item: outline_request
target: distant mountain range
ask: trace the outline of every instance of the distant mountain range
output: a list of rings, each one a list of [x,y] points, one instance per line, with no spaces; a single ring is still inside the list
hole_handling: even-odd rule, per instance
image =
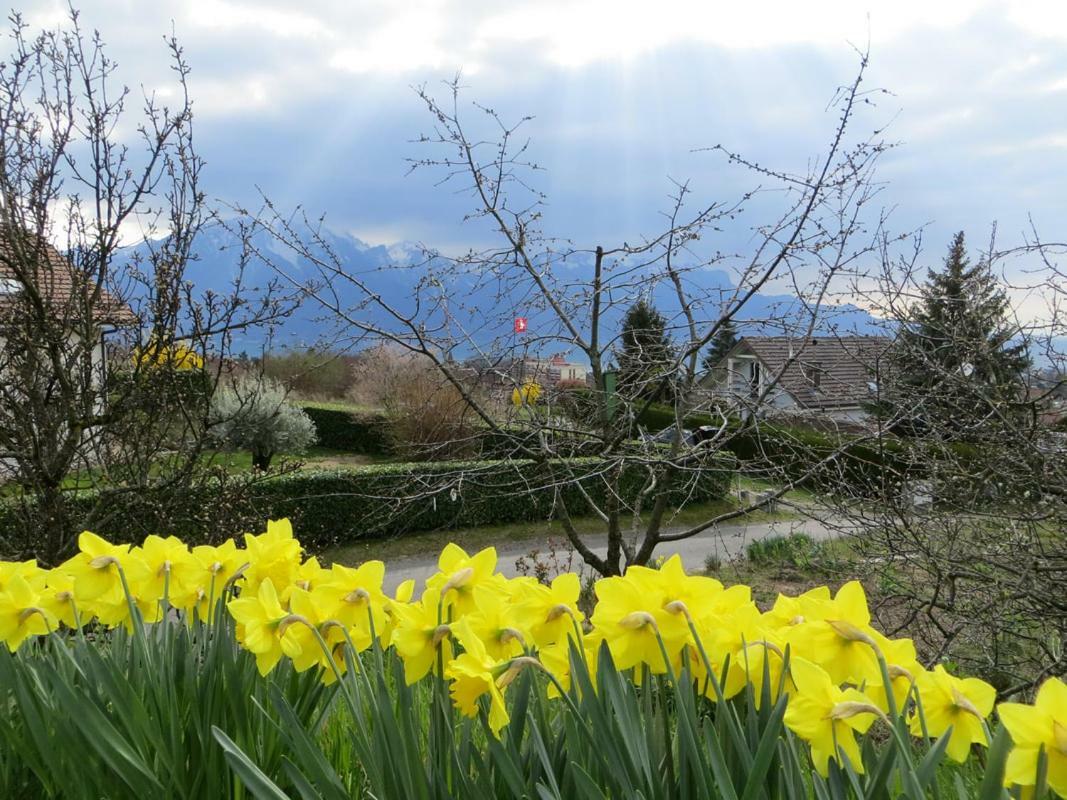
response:
[[[491,349],[513,345],[512,319],[527,317],[531,342],[545,336],[544,349],[555,352],[567,349],[554,315],[543,307],[527,281],[516,281],[514,286],[485,280],[483,274],[451,272],[446,286],[453,306],[449,313],[464,321],[464,329],[480,347]],[[421,264],[427,261],[420,247],[408,242],[376,246],[344,233],[328,230],[323,237],[346,271],[357,276],[402,314],[415,313],[416,291],[434,269],[432,260],[427,268],[390,269],[392,265]],[[221,293],[230,291],[238,271],[239,249],[234,237],[219,225],[204,230],[195,246],[195,260],[188,266],[187,277],[200,293],[209,290]],[[755,294],[737,316],[739,334],[781,335],[796,327],[796,320],[806,318],[801,303],[792,295]],[[275,332],[271,346],[308,347],[329,339],[337,332],[327,319],[330,315],[317,302],[309,300]],[[707,319],[718,318],[720,299],[730,296],[733,287],[728,272],[696,268],[683,273],[688,296],[702,298],[698,315]],[[885,332],[877,319],[854,305],[827,306],[815,334],[874,335]],[[645,293],[674,327],[684,323],[673,285],[637,271],[627,277],[628,288],[620,296]],[[255,246],[275,260],[297,281],[313,280],[318,274],[313,266],[295,256],[263,232],[254,239]],[[244,285],[260,289],[279,277],[273,268],[257,260],[245,266]],[[354,308],[364,299],[363,293],[350,284],[335,281],[337,296],[343,306]],[[592,262],[581,257],[571,259],[557,271],[573,270],[575,286],[581,283],[581,276],[591,274]],[[377,307],[363,304],[358,316],[379,325],[390,325],[389,315]],[[622,302],[605,314],[603,331],[617,331],[626,308]],[[235,342],[236,350],[259,351],[267,337],[265,331]],[[580,324],[589,317],[587,305],[576,291],[571,298],[572,309]],[[464,357],[466,347],[458,342],[455,357]],[[443,313],[439,310],[429,316],[440,321]],[[132,253],[146,248],[143,244],[127,250]]]

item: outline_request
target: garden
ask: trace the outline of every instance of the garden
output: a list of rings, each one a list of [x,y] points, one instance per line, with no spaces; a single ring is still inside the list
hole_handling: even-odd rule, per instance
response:
[[[872,626],[864,589],[853,580],[832,594],[824,585],[757,608],[749,587],[687,572],[677,557],[585,585],[569,572],[545,581],[500,576],[492,547],[470,554],[452,544],[441,551],[437,572],[418,588],[407,581],[390,597],[382,589],[386,566],[378,560],[347,568],[307,558],[287,519],[243,540],[189,547],[175,537],[150,536],[137,547],[82,533],[75,556],[51,570],[26,561],[0,563],[0,690],[5,713],[0,719],[0,791],[10,797],[464,797],[989,798],[1067,796],[1067,685],[1050,677],[1031,703],[996,702],[991,685],[939,666],[924,670],[909,639],[886,637]]]

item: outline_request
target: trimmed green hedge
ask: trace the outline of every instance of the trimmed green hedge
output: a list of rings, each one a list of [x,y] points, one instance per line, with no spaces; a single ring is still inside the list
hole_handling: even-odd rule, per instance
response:
[[[301,540],[312,551],[358,539],[400,536],[410,532],[546,520],[551,516],[555,484],[559,486],[570,513],[577,515],[589,513],[582,489],[598,504],[604,503],[608,486],[601,474],[607,465],[598,459],[571,459],[539,464],[532,462],[442,462],[382,465],[360,469],[294,473],[260,485],[256,493],[261,518],[290,517],[300,532]],[[734,466],[733,460],[719,457],[700,470],[698,479],[669,492],[673,506],[688,502],[705,502],[722,498],[728,489]],[[626,500],[635,498],[646,477],[639,465],[626,466],[619,485]]]
[[[639,427],[648,433],[657,433],[675,424],[676,416],[674,408],[668,405],[653,403],[644,408],[638,416],[636,422]],[[686,416],[684,427],[690,429],[711,425],[718,425],[721,420],[717,422],[708,414],[695,412]]]
[[[540,463],[517,461],[488,461],[387,464],[345,469],[295,472],[262,481],[223,497],[213,497],[210,488],[202,488],[196,505],[201,512],[171,516],[161,529],[151,500],[141,495],[116,495],[111,524],[95,532],[121,540],[140,539],[145,532],[161,530],[178,535],[190,543],[215,542],[248,530],[261,530],[267,519],[290,517],[304,545],[311,553],[359,539],[397,537],[413,532],[483,525],[546,520],[551,516],[554,488],[558,484],[571,515],[589,513],[582,489],[598,504],[603,503],[609,487],[601,475],[610,464],[599,459],[581,458]],[[710,458],[669,493],[672,504],[712,501],[724,497],[736,464],[731,457]],[[624,499],[634,499],[647,477],[642,465],[626,465],[619,485]],[[0,532],[8,530],[18,519],[10,508],[0,508]],[[86,514],[95,499],[84,495],[72,500],[75,518],[80,504]]]
[[[361,413],[320,405],[309,404],[301,406],[303,410],[314,422],[320,446],[331,449],[369,455],[389,455],[394,452],[395,444],[392,437],[390,420],[383,414],[370,412]]]

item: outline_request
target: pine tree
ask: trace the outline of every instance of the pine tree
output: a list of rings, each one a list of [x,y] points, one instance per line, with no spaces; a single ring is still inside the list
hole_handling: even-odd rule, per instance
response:
[[[710,372],[736,344],[739,340],[734,326],[731,320],[726,319],[719,327],[711,341],[710,346],[702,361],[703,370]]]
[[[894,413],[923,429],[934,429],[954,438],[970,438],[987,423],[1012,416],[1024,397],[1024,376],[1031,364],[1024,344],[1011,342],[1015,332],[1010,323],[1008,297],[985,260],[972,266],[966,252],[962,231],[954,236],[941,271],[930,270],[919,302],[901,330],[894,352],[890,395]]]
[[[621,333],[622,348],[618,355],[618,385],[620,393],[629,399],[666,400],[672,397],[669,377],[673,367],[674,352],[672,343],[666,329],[666,320],[648,300],[640,299],[629,309],[623,322]]]

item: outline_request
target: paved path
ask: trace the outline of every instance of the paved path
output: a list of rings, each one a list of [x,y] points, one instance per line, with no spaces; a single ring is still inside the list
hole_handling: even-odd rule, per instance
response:
[[[835,535],[834,526],[829,522],[810,517],[806,517],[753,524],[745,523],[723,525],[683,540],[660,544],[655,550],[656,557],[680,554],[689,571],[695,572],[703,570],[706,557],[716,553],[724,562],[742,553],[750,542],[778,535],[785,536],[795,532],[803,532],[815,539],[825,539]],[[416,580],[418,594],[424,580],[436,572],[436,553],[429,555],[390,560],[387,566],[385,584],[386,591],[392,592],[400,582],[412,578]],[[545,554],[549,541],[532,538],[497,546],[498,558],[497,570],[510,577],[517,575],[516,560],[537,548]],[[595,544],[597,537],[587,537],[594,552],[602,556],[606,553],[606,544]],[[574,553],[574,569],[582,564],[581,557]]]

